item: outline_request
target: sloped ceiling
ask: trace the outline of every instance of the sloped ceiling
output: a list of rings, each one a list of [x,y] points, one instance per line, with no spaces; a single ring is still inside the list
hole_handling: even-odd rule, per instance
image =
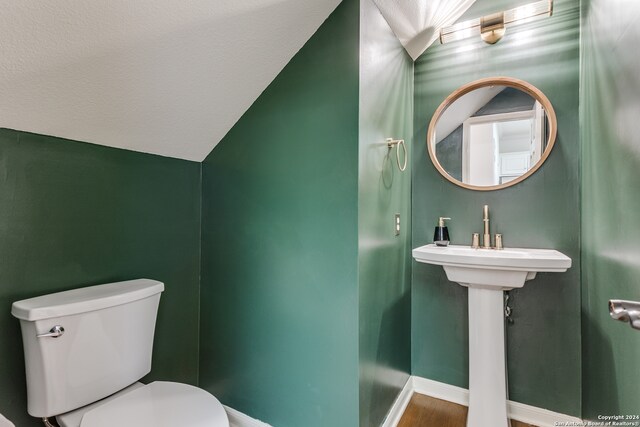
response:
[[[436,128],[436,143],[440,142],[461,125],[502,91],[506,88],[503,86],[491,86],[476,89],[468,93],[457,99],[454,103],[449,106],[438,120]]]
[[[416,60],[439,36],[439,30],[456,22],[476,0],[373,0],[398,38],[412,58]]]
[[[8,0],[3,2],[0,18],[0,126],[183,159],[202,161],[259,95],[317,29],[338,4],[340,0],[134,0],[83,1],[77,0]]]

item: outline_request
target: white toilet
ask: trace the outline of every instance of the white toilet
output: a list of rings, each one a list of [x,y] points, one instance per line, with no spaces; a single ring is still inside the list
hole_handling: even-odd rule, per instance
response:
[[[20,320],[25,356],[29,414],[35,417],[48,418],[54,417],[62,427],[104,427],[108,426],[131,427],[161,426],[200,427],[228,427],[229,423],[224,408],[216,398],[204,390],[185,384],[158,381],[145,385],[136,381],[150,372],[155,323],[161,293],[164,289],[164,283],[146,279],[140,279],[77,289],[15,302],[12,306],[12,314]]]

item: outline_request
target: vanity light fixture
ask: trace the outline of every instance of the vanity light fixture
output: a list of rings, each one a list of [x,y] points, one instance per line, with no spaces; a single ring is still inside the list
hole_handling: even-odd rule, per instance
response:
[[[532,3],[508,10],[488,15],[478,18],[466,21],[440,29],[440,41],[442,44],[478,35],[488,44],[494,44],[504,36],[506,30],[505,25],[513,25],[526,23],[539,18],[548,17],[552,15],[553,5],[553,0],[543,0]]]

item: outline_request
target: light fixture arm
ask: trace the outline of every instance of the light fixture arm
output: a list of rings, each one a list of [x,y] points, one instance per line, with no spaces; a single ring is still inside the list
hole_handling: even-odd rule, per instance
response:
[[[480,31],[482,40],[489,44],[494,44],[500,40],[504,36],[505,32],[504,12],[499,12],[480,18]]]

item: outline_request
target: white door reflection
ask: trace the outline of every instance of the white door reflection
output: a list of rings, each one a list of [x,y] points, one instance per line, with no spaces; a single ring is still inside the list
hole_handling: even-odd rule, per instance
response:
[[[463,125],[462,176],[462,182],[485,186],[502,184],[510,181],[524,174],[540,160],[543,151],[544,113],[540,104],[536,101],[534,110],[473,117],[466,120]]]

